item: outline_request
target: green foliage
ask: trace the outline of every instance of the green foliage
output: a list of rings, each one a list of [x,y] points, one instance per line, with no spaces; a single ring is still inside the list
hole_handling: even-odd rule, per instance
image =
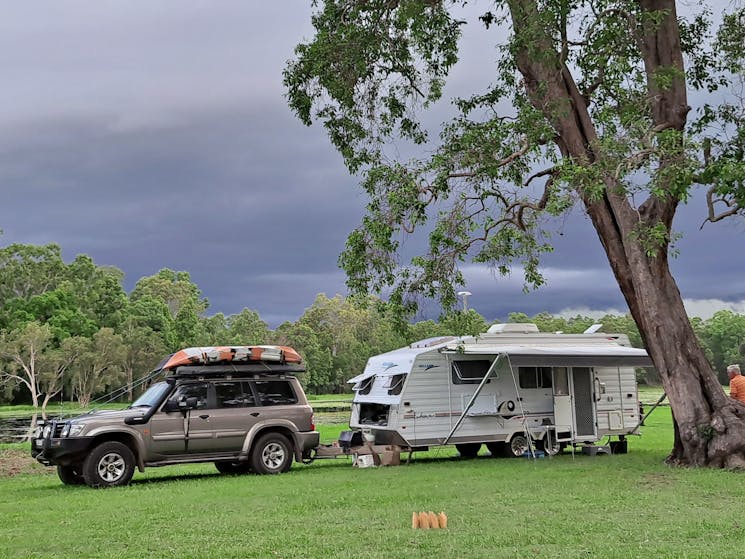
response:
[[[674,2],[640,3],[599,0],[582,3],[550,3],[524,0],[473,9],[465,3],[334,1],[318,1],[312,19],[316,35],[299,46],[285,68],[284,79],[290,106],[305,124],[320,119],[351,171],[360,174],[369,199],[366,217],[350,235],[340,261],[353,294],[390,293],[391,309],[413,313],[421,296],[438,298],[446,309],[456,304],[455,290],[464,283],[459,267],[466,260],[486,264],[504,275],[517,264],[523,268],[526,290],[544,284],[539,258],[551,249],[547,217],[563,214],[580,200],[588,211],[613,199],[628,219],[618,226],[624,243],[633,244],[647,259],[668,258],[677,235],[670,229],[677,204],[688,200],[695,185],[709,186],[710,222],[740,211],[745,201],[745,103],[735,95],[743,76],[745,12],[737,6],[715,14],[707,6],[673,17]],[[421,112],[441,94],[442,85],[458,56],[458,42],[464,25],[500,26],[507,40],[497,46],[497,64],[484,69],[492,77],[489,89],[452,101],[458,113],[442,126],[438,144],[416,133]],[[717,91],[722,104],[702,107],[700,116],[686,129],[687,90]],[[429,239],[428,251],[402,264],[397,257],[402,237],[425,228]],[[402,142],[427,143],[422,159],[401,160],[391,156],[389,148]],[[721,19],[720,29],[713,35],[712,20]]]
[[[470,335],[474,336],[486,332],[488,326],[485,319],[477,312],[473,308],[466,311],[452,311],[447,313],[439,319],[442,327],[448,334],[457,336]]]
[[[97,329],[97,324],[83,312],[72,293],[60,288],[24,299],[20,298],[11,299],[4,310],[8,327],[14,327],[33,321],[48,324],[52,331],[55,341],[59,343],[69,336],[91,336]]]
[[[725,309],[714,314],[709,320],[703,321],[698,330],[698,335],[704,346],[708,348],[713,367],[718,373],[720,383],[728,383],[726,368],[729,364],[742,362],[745,355],[745,315],[736,314]]]
[[[36,245],[11,244],[5,247],[0,248],[0,301],[8,301],[15,298],[26,299],[55,288],[62,279],[64,266],[61,256],[61,249],[57,244],[51,244],[42,246]]]
[[[130,295],[130,299],[134,302],[146,297],[161,301],[167,306],[174,319],[184,305],[189,302],[190,308],[185,312],[203,313],[209,306],[207,299],[202,298],[200,289],[191,280],[189,273],[184,271],[175,271],[168,269],[162,269],[156,275],[141,278]]]
[[[81,407],[88,407],[94,395],[100,393],[108,388],[118,388],[125,379],[124,364],[126,356],[126,349],[121,335],[117,334],[110,328],[102,328],[89,339],[85,338],[81,339],[80,355],[71,368],[71,381],[73,393]]]
[[[122,314],[127,303],[127,295],[123,288],[122,283],[124,276],[123,272],[117,268],[108,266],[97,266],[88,255],[79,255],[66,268],[66,277],[61,286],[75,297],[77,307],[91,320],[99,327],[117,327],[122,319]]]
[[[294,325],[283,325],[280,329],[285,341],[297,343],[295,347],[305,357],[310,375],[305,381],[311,392],[341,392],[349,389],[345,382],[363,370],[366,362],[370,356],[397,348],[405,344],[404,338],[397,332],[395,320],[385,320],[375,304],[356,305],[350,300],[337,296],[331,299],[321,293]]]
[[[226,340],[232,344],[241,345],[258,345],[267,343],[270,334],[268,326],[260,317],[256,311],[244,308],[239,314],[230,316],[228,320],[228,330]]]
[[[395,131],[403,137],[418,143],[427,139],[424,130],[409,114],[409,102],[413,90],[427,103],[439,99],[446,72],[457,60],[457,42],[460,22],[453,19],[441,4],[420,0],[354,2],[331,0],[323,3],[312,19],[317,32],[315,40],[295,47],[296,58],[284,72],[290,106],[305,123],[310,124],[315,118],[322,119],[332,141],[343,155],[348,167],[354,171],[378,158],[376,142]],[[312,111],[314,103],[321,94],[328,100],[317,112]]]
[[[41,358],[51,345],[53,336],[50,326],[31,321],[18,328],[11,331],[0,332],[0,384],[21,385],[27,389],[35,408],[39,405],[41,366]]]
[[[122,281],[117,271],[97,267],[88,257],[75,259],[75,274],[69,274],[43,293],[1,301],[3,325],[0,329],[0,369],[3,373],[1,401],[33,399],[35,393],[38,407],[43,405],[44,396],[86,401],[101,395],[109,389],[132,383],[146,374],[167,354],[185,346],[216,345],[287,344],[300,352],[309,371],[300,378],[309,393],[348,393],[347,380],[363,371],[368,358],[427,338],[485,333],[489,323],[475,310],[443,312],[437,321],[401,322],[401,313],[376,298],[351,298],[319,296],[297,321],[284,323],[272,332],[256,311],[245,309],[230,317],[220,313],[207,317],[197,313],[202,300],[198,286],[184,280],[189,274],[168,273],[165,281],[143,278],[140,291],[100,316],[116,317],[117,328],[101,328],[89,310],[91,300],[118,301],[120,287],[111,287],[108,281]],[[743,316],[723,310],[707,320],[692,318],[692,325],[722,382],[726,382],[725,365],[742,361],[745,354],[745,324]],[[581,332],[596,321],[602,324],[605,332],[626,334],[635,347],[643,346],[638,329],[630,316],[577,317],[557,317],[544,312],[533,316],[513,312],[508,319],[512,322],[533,322],[544,332]],[[109,285],[100,291],[114,297],[88,298],[71,293],[73,277],[79,285]],[[177,291],[193,295],[183,298],[175,318],[168,307],[169,291],[164,288],[180,281]],[[31,377],[20,373],[33,359],[34,367]],[[641,380],[653,383],[660,380],[653,376]],[[164,287],[161,293],[152,286]]]

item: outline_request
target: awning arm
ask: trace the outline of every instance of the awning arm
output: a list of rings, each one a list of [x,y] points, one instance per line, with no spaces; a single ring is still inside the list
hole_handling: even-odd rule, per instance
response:
[[[476,399],[487,382],[495,369],[499,359],[503,354],[499,353],[496,357],[474,393],[453,428],[441,444],[446,445],[459,427],[464,419],[467,413],[473,405]]]

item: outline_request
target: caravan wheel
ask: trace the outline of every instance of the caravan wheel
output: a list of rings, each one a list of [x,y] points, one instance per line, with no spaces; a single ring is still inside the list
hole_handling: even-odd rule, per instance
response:
[[[529,444],[527,438],[523,435],[517,435],[513,436],[509,443],[505,445],[505,453],[507,457],[520,457],[529,450]]]

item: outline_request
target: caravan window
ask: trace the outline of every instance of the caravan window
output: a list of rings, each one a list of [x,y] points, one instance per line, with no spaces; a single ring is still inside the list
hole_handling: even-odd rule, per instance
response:
[[[398,395],[401,393],[406,376],[406,374],[399,374],[388,377],[385,386],[388,390],[388,395]]]
[[[370,393],[375,377],[376,376],[372,376],[362,380],[354,389],[360,394],[365,395]]]
[[[453,384],[478,384],[481,382],[491,366],[492,362],[488,360],[460,360],[458,361],[453,361],[451,371]]]
[[[552,388],[552,371],[551,367],[519,367],[519,380],[520,388],[526,389],[535,388]]]

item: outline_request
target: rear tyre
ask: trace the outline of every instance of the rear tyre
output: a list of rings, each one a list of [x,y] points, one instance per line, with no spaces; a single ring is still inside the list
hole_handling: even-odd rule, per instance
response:
[[[58,465],[57,470],[58,476],[64,485],[81,485],[85,483],[82,472],[82,464],[73,464],[71,465]]]
[[[471,459],[476,457],[481,447],[481,443],[464,443],[462,444],[457,444],[455,445],[461,457],[462,458]]]
[[[505,450],[505,442],[490,442],[486,444],[487,448],[493,457],[499,457],[504,456]]]
[[[529,446],[527,438],[523,435],[518,434],[513,436],[509,442],[505,445],[504,449],[506,457],[519,457],[529,450]]]
[[[82,471],[84,480],[88,486],[96,488],[121,486],[129,483],[134,473],[135,461],[134,455],[129,447],[119,441],[108,441],[94,447],[83,463]]]
[[[288,471],[291,467],[293,458],[293,451],[292,446],[287,437],[279,433],[267,433],[259,438],[253,446],[250,459],[251,469],[258,474],[265,475],[269,475],[281,473]]]
[[[245,462],[217,461],[214,463],[217,470],[222,474],[237,475],[249,473],[251,469],[249,464]]]

